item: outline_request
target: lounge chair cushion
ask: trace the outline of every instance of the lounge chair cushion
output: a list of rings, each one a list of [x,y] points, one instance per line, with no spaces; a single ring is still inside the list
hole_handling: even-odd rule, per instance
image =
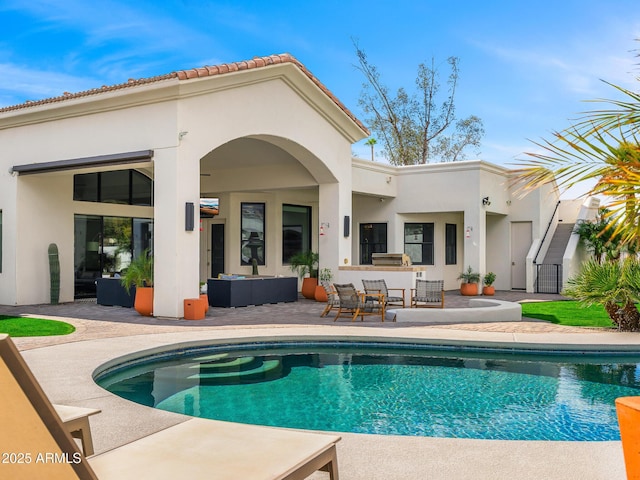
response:
[[[261,480],[285,478],[319,456],[331,454],[340,437],[336,436],[200,419],[192,419],[89,459],[90,465],[100,478],[129,479],[153,478],[198,479],[213,478],[217,480],[254,479]],[[324,465],[310,465],[309,475]],[[294,478],[305,478],[301,470]]]

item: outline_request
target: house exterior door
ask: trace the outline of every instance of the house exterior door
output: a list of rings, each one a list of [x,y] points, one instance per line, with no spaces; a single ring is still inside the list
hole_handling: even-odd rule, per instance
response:
[[[526,290],[526,257],[532,242],[532,222],[511,222],[511,288],[515,290]]]
[[[225,225],[221,223],[215,223],[211,225],[211,278],[217,278],[220,273],[225,273],[225,266],[224,262],[225,252],[225,245],[224,241],[225,231]]]

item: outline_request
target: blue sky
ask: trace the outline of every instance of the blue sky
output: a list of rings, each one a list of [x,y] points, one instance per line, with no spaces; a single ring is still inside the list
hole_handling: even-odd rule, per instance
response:
[[[479,158],[508,167],[522,152],[536,149],[529,139],[551,138],[550,132],[566,128],[580,113],[598,107],[583,100],[616,97],[616,92],[600,80],[606,80],[637,91],[640,64],[640,0],[541,0],[534,2],[514,0],[492,1],[342,1],[306,2],[302,1],[112,0],[2,0],[0,10],[0,107],[62,94],[198,66],[237,61],[286,51],[294,55],[361,119],[365,119],[357,104],[363,78],[353,65],[357,62],[351,38],[357,39],[390,88],[413,87],[418,63],[434,60],[443,64],[448,56],[460,57],[460,76],[456,106],[459,119],[474,113],[483,120],[486,132]],[[371,154],[366,146],[356,145],[353,152],[366,158]]]

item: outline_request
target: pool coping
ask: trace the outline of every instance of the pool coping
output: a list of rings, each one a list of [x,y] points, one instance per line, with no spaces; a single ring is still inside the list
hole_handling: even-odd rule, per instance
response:
[[[350,327],[270,325],[271,326],[139,335],[89,340],[38,348],[21,352],[53,402],[101,409],[103,413],[91,419],[96,452],[101,452],[186,420],[186,416],[157,410],[132,403],[108,393],[93,382],[93,373],[104,364],[138,356],[141,351],[165,351],[177,346],[210,343],[249,342],[263,340],[294,340],[300,338],[334,340],[341,338],[357,341],[391,341],[511,348],[532,348],[548,350],[554,347],[570,351],[599,351],[640,353],[640,337],[636,334],[612,333],[560,333],[556,334],[510,333],[409,327],[401,330]],[[620,442],[539,442],[402,437],[353,434],[341,434],[344,440],[339,445],[339,461],[344,478],[424,478],[424,467],[429,470],[429,478],[498,478],[599,479],[625,479]],[[380,452],[381,457],[361,456],[363,446],[375,450],[384,446],[387,453]],[[463,462],[447,462],[452,448],[467,459]],[[427,451],[431,452],[429,459],[416,460]],[[391,471],[381,465],[394,465]],[[516,454],[504,455],[505,450]]]

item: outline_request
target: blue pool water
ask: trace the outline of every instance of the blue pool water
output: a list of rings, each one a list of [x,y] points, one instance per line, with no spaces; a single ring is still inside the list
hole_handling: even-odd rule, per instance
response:
[[[342,344],[296,344],[287,346],[277,344],[217,347],[206,350],[178,351],[114,368],[98,377],[97,382],[113,393],[142,404],[174,412],[205,418],[273,426],[360,433],[489,439],[594,441],[619,439],[614,400],[618,397],[640,394],[640,358],[605,357],[520,355],[492,352],[446,351],[430,350],[420,347]]]

